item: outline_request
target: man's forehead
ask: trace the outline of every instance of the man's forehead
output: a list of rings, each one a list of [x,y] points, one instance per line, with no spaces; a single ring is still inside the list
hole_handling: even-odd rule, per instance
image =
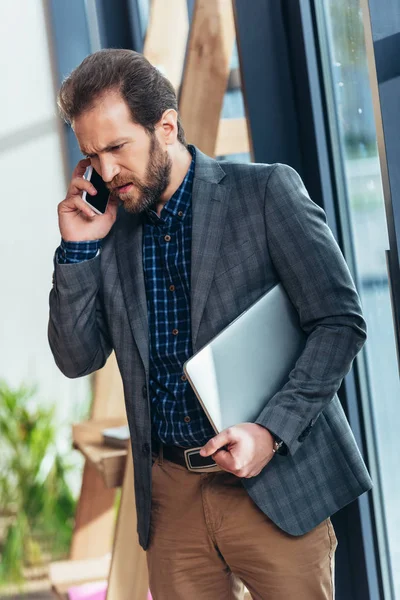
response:
[[[117,128],[123,124],[133,123],[129,108],[125,102],[119,97],[112,95],[96,102],[74,119],[73,126],[75,132],[84,133],[95,127],[105,129]]]
[[[79,144],[83,153],[88,153],[93,152],[94,148],[99,149],[118,144],[138,136],[142,127],[132,121],[129,110],[124,109],[123,105],[114,105],[102,103],[95,106],[75,119],[73,124],[73,128]]]

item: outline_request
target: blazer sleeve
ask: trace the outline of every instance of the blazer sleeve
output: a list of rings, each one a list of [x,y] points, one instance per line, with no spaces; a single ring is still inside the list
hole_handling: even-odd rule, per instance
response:
[[[307,335],[306,345],[289,376],[287,383],[267,404],[256,421],[281,438],[292,455],[297,451],[307,437],[319,416],[335,395],[344,377],[350,369],[354,358],[364,344],[366,337],[366,325],[362,315],[359,298],[344,258],[327,224],[324,211],[311,201],[300,177],[293,169],[285,165],[277,164],[268,178],[265,194],[264,211],[269,252],[279,277],[287,293],[298,312],[301,326]]]
[[[67,377],[74,378],[90,374],[103,366],[112,350],[110,336],[99,297],[100,283],[100,255],[95,258],[74,264],[58,264],[55,259],[53,282],[53,287],[50,293],[50,312],[48,330],[49,343],[57,365]]]

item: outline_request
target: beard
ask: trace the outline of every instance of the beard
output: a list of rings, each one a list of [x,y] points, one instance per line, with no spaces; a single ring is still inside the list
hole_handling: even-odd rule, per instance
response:
[[[154,132],[151,137],[148,163],[145,174],[145,184],[132,174],[129,182],[133,184],[134,190],[121,194],[121,199],[123,203],[125,210],[134,214],[139,214],[146,210],[153,208],[160,199],[161,195],[167,188],[170,182],[170,177],[172,166],[172,161],[167,152],[163,151],[159,142]],[[124,176],[124,181],[120,183],[117,178],[113,182],[113,187],[122,185],[127,182]],[[135,190],[137,195],[132,195]]]

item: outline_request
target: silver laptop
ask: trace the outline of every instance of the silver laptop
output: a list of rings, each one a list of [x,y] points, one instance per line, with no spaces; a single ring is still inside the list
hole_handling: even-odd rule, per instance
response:
[[[281,284],[277,284],[222,331],[210,342],[188,360],[184,365],[184,371],[214,429],[217,433],[230,426],[245,422],[254,422],[270,398],[287,382],[289,374],[305,346],[306,335],[300,327],[298,314],[291,303]]]

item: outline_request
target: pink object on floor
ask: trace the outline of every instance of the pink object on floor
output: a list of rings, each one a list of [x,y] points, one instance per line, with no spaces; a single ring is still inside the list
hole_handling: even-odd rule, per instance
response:
[[[147,600],[152,600],[152,596],[149,590],[148,593]]]
[[[107,581],[101,581],[99,582],[90,583],[72,587],[68,589],[68,596],[69,600],[106,600],[107,588]]]

